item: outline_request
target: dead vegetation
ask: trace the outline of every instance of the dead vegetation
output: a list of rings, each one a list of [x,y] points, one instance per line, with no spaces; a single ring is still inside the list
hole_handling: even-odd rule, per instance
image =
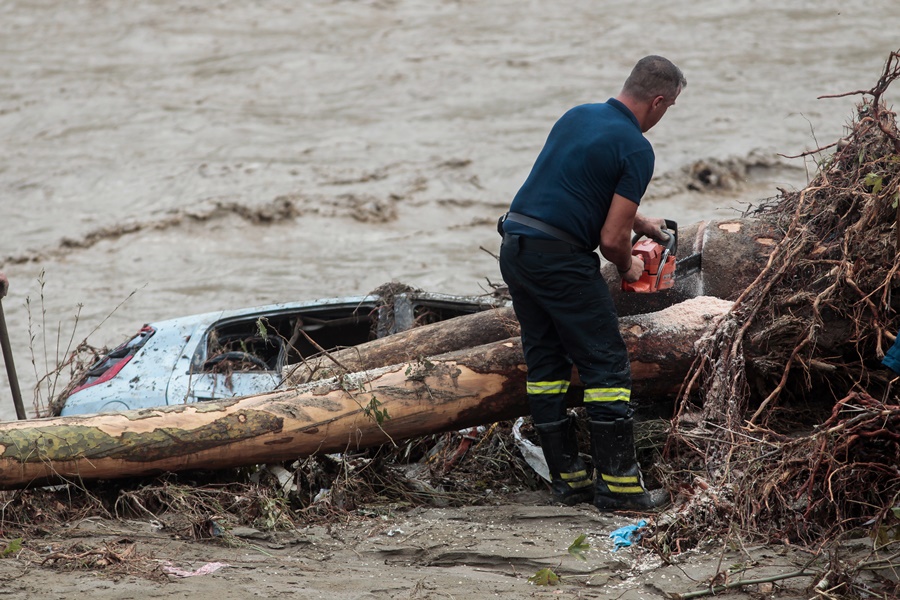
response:
[[[737,531],[742,538],[799,545],[816,552],[831,548],[848,536],[871,536],[876,549],[896,572],[900,535],[900,411],[895,374],[879,365],[900,326],[894,293],[898,279],[900,237],[900,139],[894,115],[882,100],[889,85],[900,76],[900,53],[891,53],[881,77],[873,89],[852,93],[864,96],[845,137],[834,144],[835,152],[821,161],[817,177],[801,192],[784,192],[756,215],[777,224],[785,234],[762,273],[742,294],[731,311],[702,342],[697,361],[690,372],[664,456],[672,473],[671,483],[687,496],[685,503],[660,523],[646,543],[665,555],[694,546],[702,540]],[[853,587],[853,569],[844,569],[842,594],[864,593]]]

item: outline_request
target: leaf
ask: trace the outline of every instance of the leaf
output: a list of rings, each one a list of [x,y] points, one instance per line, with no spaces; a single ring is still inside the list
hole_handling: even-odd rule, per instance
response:
[[[897,209],[898,205],[900,205],[900,191],[896,191],[893,197],[892,205],[891,205],[893,209]],[[898,509],[893,509],[896,510]]]
[[[554,573],[550,568],[545,568],[538,571],[532,576],[528,578],[528,581],[534,585],[557,585],[559,581],[559,576]]]
[[[871,188],[872,193],[877,195],[882,190],[883,186],[883,178],[879,175],[875,173],[868,173],[864,179],[864,186]]]
[[[0,552],[0,557],[5,558],[17,553],[21,550],[23,541],[22,538],[17,538],[10,541]]]
[[[391,419],[387,409],[378,409],[382,406],[382,402],[378,400],[376,396],[373,395],[367,406],[363,409],[366,416],[373,417],[378,425],[382,425],[386,419]]]
[[[568,552],[574,557],[582,561],[586,561],[585,553],[590,549],[591,545],[585,542],[586,536],[585,534],[581,534],[568,548]]]
[[[900,519],[900,507],[892,507],[892,512],[895,518]]]
[[[257,326],[259,334],[263,339],[264,341],[268,341],[268,334],[267,329],[264,323],[262,317],[257,320]]]

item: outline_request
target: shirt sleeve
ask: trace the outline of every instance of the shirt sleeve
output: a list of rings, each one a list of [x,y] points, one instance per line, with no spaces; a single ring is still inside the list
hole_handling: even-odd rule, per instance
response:
[[[638,204],[646,191],[653,174],[655,159],[652,149],[647,149],[629,154],[624,160],[623,171],[615,190],[616,193]]]

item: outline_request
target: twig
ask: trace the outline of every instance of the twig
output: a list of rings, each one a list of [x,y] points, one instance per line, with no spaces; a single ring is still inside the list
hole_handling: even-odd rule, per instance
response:
[[[829,149],[841,143],[839,139],[838,141],[815,149],[813,150],[805,151],[797,155],[787,155],[780,153],[778,155],[784,158],[789,159],[794,159],[801,158],[815,154],[821,153],[825,150]]]
[[[351,371],[347,368],[325,349],[320,345],[310,336],[302,329],[298,329],[305,338],[311,344],[324,355],[337,365],[338,367],[342,369],[344,373],[350,373]]]
[[[816,575],[819,572],[807,570],[805,566],[803,569],[790,573],[755,579],[741,580],[711,587],[707,589],[682,594],[667,592],[667,596],[673,600],[685,600],[702,597],[715,595],[726,590],[751,585],[776,582],[792,578]]]
[[[487,249],[482,246],[479,246],[479,249],[487,253],[494,258],[499,261],[499,256]]]

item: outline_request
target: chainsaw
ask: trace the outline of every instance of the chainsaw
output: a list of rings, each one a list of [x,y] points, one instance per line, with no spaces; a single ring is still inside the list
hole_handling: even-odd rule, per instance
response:
[[[700,271],[700,254],[694,254],[681,260],[676,260],[677,244],[677,222],[666,220],[663,230],[670,236],[664,245],[650,239],[641,239],[641,235],[635,235],[632,239],[632,255],[640,257],[644,263],[644,270],[640,278],[634,282],[622,281],[622,290],[627,292],[650,293],[671,289],[675,284],[676,276],[681,277],[688,276]]]

